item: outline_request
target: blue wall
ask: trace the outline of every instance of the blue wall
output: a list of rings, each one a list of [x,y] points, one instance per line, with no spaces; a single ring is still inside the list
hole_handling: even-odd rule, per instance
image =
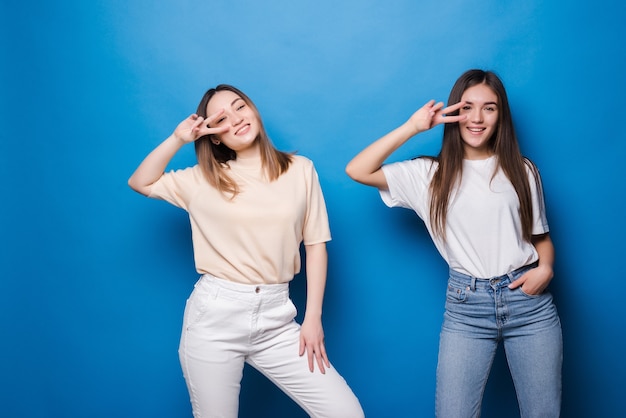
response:
[[[433,2],[380,0],[236,2],[62,0],[0,5],[0,162],[2,213],[0,220],[0,414],[9,417],[190,417],[190,405],[176,354],[184,301],[196,279],[185,212],[163,203],[143,198],[126,187],[127,178],[145,155],[174,129],[179,120],[192,113],[205,89],[225,81],[246,91],[260,108],[268,131],[279,149],[298,151],[315,161],[326,196],[334,238],[329,247],[331,260],[324,320],[329,356],[360,398],[369,418],[433,416],[435,366],[446,270],[418,218],[407,210],[385,208],[375,191],[350,181],[343,172],[346,162],[367,144],[399,124],[428,99],[445,100],[454,80],[469,67],[497,70],[507,86],[524,152],[538,164],[543,175],[549,218],[558,257],[552,288],[562,317],[565,345],[563,417],[615,417],[623,405],[626,312],[621,272],[624,257],[623,162],[626,151],[624,128],[626,8],[623,1],[566,2],[490,0]],[[296,405],[250,368],[243,381],[241,417],[303,416]],[[499,355],[489,382],[483,411],[486,417],[515,416],[518,407],[503,355]],[[402,148],[392,160],[438,151],[440,130],[436,129]],[[196,162],[191,146],[176,156],[171,167],[183,167]],[[301,308],[304,298],[303,276],[293,283],[293,296]]]

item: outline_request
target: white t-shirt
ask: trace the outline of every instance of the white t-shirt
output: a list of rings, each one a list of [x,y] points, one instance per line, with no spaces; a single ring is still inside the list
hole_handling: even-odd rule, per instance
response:
[[[240,193],[232,200],[210,185],[198,165],[166,173],[153,185],[150,197],[162,199],[187,211],[190,219],[196,269],[200,274],[209,273],[220,278],[244,284],[283,283],[290,281],[301,269],[300,246],[302,242],[306,245],[325,242],[331,239],[327,212],[317,174],[311,161],[303,156],[293,156],[293,160],[287,171],[274,181],[266,180],[259,159],[239,159],[229,162],[229,174],[239,185]]]
[[[447,215],[446,242],[434,235],[430,220],[430,197],[429,186],[438,164],[430,159],[420,158],[386,165],[382,168],[390,190],[380,190],[381,197],[387,206],[413,209],[424,222],[439,252],[453,270],[478,278],[489,278],[505,274],[537,260],[538,255],[534,246],[523,239],[519,209],[519,199],[511,183],[500,168],[492,179],[498,158],[493,156],[484,160],[464,160],[461,184],[452,195]],[[527,169],[532,196],[533,216],[532,235],[539,235],[549,231],[541,189],[537,187],[531,169]]]

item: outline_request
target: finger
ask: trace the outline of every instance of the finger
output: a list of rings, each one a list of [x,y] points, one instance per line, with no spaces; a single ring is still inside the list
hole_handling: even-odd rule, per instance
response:
[[[230,126],[227,125],[213,128],[207,126],[206,123],[207,123],[205,118],[205,122],[200,124],[200,126],[195,131],[199,132],[200,136],[203,136],[211,134],[215,135],[222,134],[230,130]]]
[[[466,104],[464,103],[466,102],[462,101],[455,104],[448,106],[443,109],[442,110],[443,113],[447,114],[455,111],[458,110]]]
[[[224,133],[230,130],[230,126],[226,126],[211,128],[209,127],[208,129],[211,134],[217,134]]]
[[[302,356],[304,354],[305,350],[305,344],[304,339],[301,335],[300,339],[299,350],[299,356]]]
[[[523,276],[518,279],[514,281],[508,285],[509,289],[515,289],[519,287],[524,284],[525,280],[526,282],[525,276]]]
[[[321,347],[321,354],[327,367],[330,368],[330,364],[324,344],[322,344]]]
[[[319,355],[320,359],[326,367],[326,368],[330,368],[330,364],[325,347],[325,345],[323,342],[320,344],[319,351]],[[323,370],[323,367],[320,368]]]
[[[306,351],[307,351],[308,363],[310,372],[314,372],[314,355],[313,348],[312,350],[310,346]]]
[[[521,285],[523,283],[520,283],[519,279],[510,283],[508,286],[509,289],[515,289]]]
[[[219,117],[224,114],[225,110],[223,108],[212,114],[206,117],[207,125],[214,121]]]
[[[442,109],[441,110],[441,121],[445,123],[454,123],[462,121],[467,119],[467,115],[448,115],[451,113],[458,111],[461,107],[465,105],[465,102],[460,102],[453,105],[448,106]]]
[[[315,351],[315,355],[319,369],[322,374],[325,374],[325,360],[321,352],[321,349],[319,349]]]
[[[430,111],[431,115],[436,113],[441,110],[444,105],[444,103],[443,102],[439,102],[435,103],[434,99],[429,102]]]
[[[442,115],[442,121],[445,123],[456,123],[467,119],[467,115],[455,115],[457,116],[451,115],[444,115],[446,114]]]
[[[193,115],[189,118],[194,121],[191,128],[193,130],[200,130],[198,129],[202,126],[205,119],[201,116],[197,115]]]

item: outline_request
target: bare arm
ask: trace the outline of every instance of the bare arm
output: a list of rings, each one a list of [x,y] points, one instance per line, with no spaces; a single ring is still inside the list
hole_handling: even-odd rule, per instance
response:
[[[462,102],[443,108],[443,103],[431,100],[418,110],[402,125],[379,139],[367,147],[351,160],[346,167],[346,173],[355,181],[384,190],[388,188],[387,182],[382,169],[383,162],[396,150],[412,137],[442,123],[452,123],[464,120],[467,116],[446,116],[446,114],[459,109],[463,104]]]
[[[208,134],[215,134],[224,132],[230,128],[227,126],[216,128],[209,128],[207,125],[223,112],[221,111],[205,119],[195,114],[191,115],[180,123],[172,134],[153,150],[141,163],[129,179],[128,184],[134,190],[146,196],[150,194],[152,185],[160,178],[173,156],[179,151],[182,146]]]
[[[310,372],[314,372],[314,360],[315,360],[321,373],[325,374],[325,368],[330,367],[330,364],[326,352],[324,341],[324,334],[322,324],[322,308],[326,282],[327,272],[327,252],[325,243],[310,245],[305,245],[306,259],[307,293],[305,315],[301,329],[299,355],[307,354]]]
[[[543,292],[547,287],[553,277],[553,268],[555,257],[555,250],[548,232],[544,234],[533,236],[532,242],[538,253],[539,257],[538,266],[530,270],[509,285],[509,288],[514,289],[521,286],[522,290],[529,295],[537,295]]]

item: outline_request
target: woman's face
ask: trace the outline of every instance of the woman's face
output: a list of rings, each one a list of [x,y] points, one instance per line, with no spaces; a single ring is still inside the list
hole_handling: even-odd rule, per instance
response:
[[[223,109],[223,113],[216,120],[211,123],[210,127],[218,127],[227,126],[229,130],[219,135],[219,140],[239,155],[258,152],[258,144],[256,140],[259,134],[260,128],[260,124],[259,119],[255,111],[237,94],[229,90],[225,90],[215,93],[208,103],[206,111],[208,115],[213,115]]]
[[[463,140],[465,159],[483,159],[487,158],[493,154],[489,141],[496,131],[498,123],[499,104],[497,96],[493,90],[485,84],[478,84],[467,89],[463,94],[461,100],[466,104],[459,110],[460,114],[469,116],[463,121],[459,122],[460,133]]]

